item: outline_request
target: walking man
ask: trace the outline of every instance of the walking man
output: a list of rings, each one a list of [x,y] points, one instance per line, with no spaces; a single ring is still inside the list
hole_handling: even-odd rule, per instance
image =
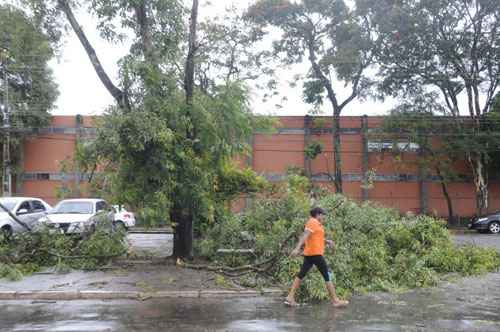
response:
[[[322,224],[323,217],[325,213],[323,209],[316,207],[310,211],[311,218],[307,221],[304,232],[300,238],[298,244],[291,253],[292,256],[299,256],[302,246],[304,246],[304,261],[300,271],[294,280],[289,293],[284,303],[291,306],[298,305],[295,301],[295,292],[299,287],[302,280],[314,264],[322,275],[333,306],[338,307],[346,306],[348,302],[339,299],[336,294],[334,285],[330,279],[330,275],[327,264],[323,256],[325,244],[324,231]],[[325,241],[332,246],[335,244],[330,240]]]

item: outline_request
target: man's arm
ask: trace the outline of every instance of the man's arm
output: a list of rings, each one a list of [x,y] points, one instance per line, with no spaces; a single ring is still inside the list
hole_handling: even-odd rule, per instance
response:
[[[302,235],[301,236],[297,245],[293,251],[291,252],[291,256],[298,256],[302,247],[309,236],[310,236],[311,232],[310,230],[306,229]]]

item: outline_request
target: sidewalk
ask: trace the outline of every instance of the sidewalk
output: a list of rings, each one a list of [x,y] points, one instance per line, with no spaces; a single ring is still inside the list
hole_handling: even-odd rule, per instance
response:
[[[130,299],[143,300],[155,298],[170,298],[174,297],[193,298],[254,296],[268,295],[273,296],[285,294],[279,289],[250,289],[234,286],[224,280],[217,285],[216,274],[203,271],[197,271],[178,267],[174,265],[152,265],[145,261],[144,263],[125,268],[115,268],[108,270],[87,272],[77,271],[61,274],[49,271],[38,273],[26,277],[19,281],[11,282],[2,278],[0,282],[0,300],[69,300],[90,299],[94,300],[113,299]]]

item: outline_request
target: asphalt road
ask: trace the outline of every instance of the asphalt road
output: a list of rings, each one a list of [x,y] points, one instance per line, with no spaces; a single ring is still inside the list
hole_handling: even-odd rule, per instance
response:
[[[359,331],[394,331],[487,332],[500,331],[500,294],[497,289],[500,284],[500,272],[477,278],[464,278],[437,288],[416,290],[400,294],[374,293],[352,297],[350,306],[345,309],[336,309],[327,303],[310,304],[297,308],[284,307],[280,298],[196,299],[175,299],[140,301],[103,301],[37,302],[28,301],[0,302],[0,330],[21,332],[48,331],[223,331],[342,331],[350,332]]]
[[[140,301],[78,301],[64,302],[8,301],[0,302],[0,331],[32,332],[49,331],[96,331],[253,331],[339,331],[352,332],[356,331],[455,332],[500,332],[500,273],[493,273],[481,277],[465,278],[430,289],[421,289],[399,294],[375,293],[354,296],[348,309],[333,309],[328,303],[310,304],[297,308],[284,307],[281,298],[250,298],[224,299],[220,298],[202,299],[171,299]],[[484,246],[500,248],[500,235],[467,234],[453,236],[457,244],[473,243]]]
[[[486,247],[495,248],[500,252],[500,234],[482,234],[474,232],[469,233],[461,234],[456,234],[452,236],[456,244],[461,245],[466,245],[470,244],[475,245]]]

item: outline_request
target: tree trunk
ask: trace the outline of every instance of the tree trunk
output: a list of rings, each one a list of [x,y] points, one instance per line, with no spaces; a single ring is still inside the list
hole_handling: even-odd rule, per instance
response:
[[[152,65],[156,65],[158,59],[154,55],[153,47],[153,43],[149,21],[147,14],[147,8],[145,2],[141,2],[136,4],[134,8],[135,12],[136,19],[139,26],[139,32],[140,36],[145,60]]]
[[[175,223],[174,241],[173,256],[176,258],[193,259],[193,217],[191,209],[183,207],[176,203],[172,208],[170,213],[171,221]]]
[[[196,42],[198,10],[198,0],[193,0],[193,3],[191,13],[189,33],[188,52],[185,71],[184,85],[186,96],[186,105],[191,106],[192,102],[194,87],[194,74],[196,46]]]
[[[476,215],[480,216],[488,212],[488,177],[486,164],[483,159],[481,155],[475,156],[469,156],[469,162],[472,168],[476,193]]]
[[[174,257],[179,257],[191,259],[193,256],[193,240],[194,236],[193,231],[193,216],[191,207],[184,207],[176,206],[174,213],[178,219],[174,220],[177,224],[174,240]],[[194,86],[195,55],[197,50],[196,41],[198,10],[198,0],[193,0],[190,22],[188,49],[188,53],[186,62],[184,82],[184,86],[186,97],[186,103],[188,114],[193,124],[193,128],[195,128],[191,114],[191,110],[193,102]],[[193,129],[188,131],[187,135],[189,139],[196,140],[196,130]]]
[[[341,154],[341,148],[340,125],[340,113],[334,112],[332,128],[334,158],[335,168],[335,177],[334,182],[335,188],[337,193],[343,193],[342,183]]]
[[[175,204],[170,211],[170,217],[171,221],[174,225],[174,234],[173,253],[173,257],[177,258],[181,258],[186,256],[186,251],[184,247],[184,244],[182,240],[182,236],[184,233],[184,226],[185,224],[183,219],[182,221],[182,212],[180,208]]]
[[[441,170],[439,167],[435,167],[436,172],[439,178],[440,178],[440,182],[443,194],[447,203],[448,213],[448,221],[449,223],[453,223],[455,219],[452,202],[451,198],[448,191],[447,185],[442,175]]]
[[[317,60],[315,49],[315,40],[312,35],[307,39],[307,44],[310,62],[314,73],[321,83],[327,92],[328,98],[332,104],[333,112],[332,134],[333,142],[335,173],[334,185],[337,193],[343,193],[342,184],[341,157],[340,153],[341,149],[340,130],[340,115],[343,108],[346,105],[357,95],[354,93],[340,105],[339,104],[331,82],[323,72]]]

